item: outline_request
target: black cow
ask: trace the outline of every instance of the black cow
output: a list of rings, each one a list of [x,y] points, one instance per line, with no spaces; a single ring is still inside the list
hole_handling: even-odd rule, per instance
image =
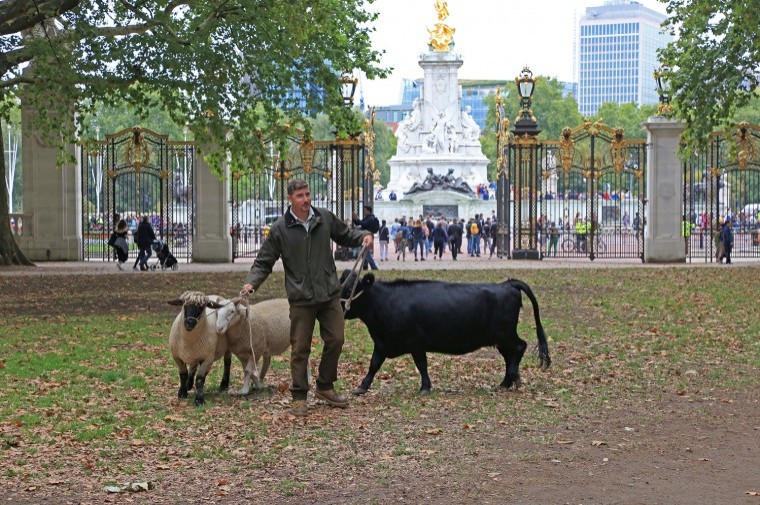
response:
[[[359,281],[346,313],[346,319],[360,318],[365,324],[375,344],[368,373],[353,394],[365,394],[385,359],[410,353],[421,376],[420,394],[428,394],[432,385],[427,371],[426,351],[450,354],[465,354],[487,346],[495,346],[505,360],[506,370],[504,378],[499,387],[505,389],[520,387],[519,365],[528,344],[517,335],[518,316],[522,305],[521,291],[532,301],[537,331],[540,366],[548,369],[551,361],[545,333],[540,320],[538,303],[530,288],[523,282],[511,279],[499,284],[452,283],[435,281],[398,280],[391,282],[376,281],[373,274],[367,274]],[[346,270],[342,276],[344,308],[356,279],[356,275]]]

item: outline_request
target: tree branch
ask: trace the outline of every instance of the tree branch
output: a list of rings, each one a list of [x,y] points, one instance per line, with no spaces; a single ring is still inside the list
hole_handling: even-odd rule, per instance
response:
[[[71,10],[78,6],[82,0],[37,0],[36,2],[28,0],[6,0],[0,4],[0,35],[9,35],[19,33],[24,30],[30,29],[47,19],[49,19]]]
[[[135,6],[131,4],[126,0],[120,0],[120,3],[124,6],[139,19],[140,19],[150,26],[159,26],[163,28],[180,44],[187,46],[191,45],[190,41],[179,36],[177,32],[167,23],[158,20],[154,17],[152,18],[146,15]],[[171,11],[168,12],[164,11],[164,14],[170,14]]]

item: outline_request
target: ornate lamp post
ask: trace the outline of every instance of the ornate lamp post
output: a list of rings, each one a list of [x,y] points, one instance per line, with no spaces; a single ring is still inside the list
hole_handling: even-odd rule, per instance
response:
[[[539,247],[538,234],[538,222],[539,216],[538,201],[541,190],[538,137],[540,132],[536,118],[531,110],[532,98],[537,80],[526,65],[515,79],[521,109],[514,125],[514,155],[509,178],[515,189],[514,222],[512,259],[541,259]]]
[[[672,69],[667,64],[661,64],[659,68],[654,71],[654,78],[656,82],[658,94],[659,94],[658,116],[669,116],[673,111],[670,102],[671,98],[670,87],[670,74],[672,73]]]
[[[497,192],[496,196],[498,228],[496,238],[497,258],[510,258],[510,232],[511,228],[510,205],[510,166],[509,162],[511,138],[508,130],[509,124],[503,106],[503,100],[500,86],[497,90],[495,101],[497,120],[496,124],[497,152]]]

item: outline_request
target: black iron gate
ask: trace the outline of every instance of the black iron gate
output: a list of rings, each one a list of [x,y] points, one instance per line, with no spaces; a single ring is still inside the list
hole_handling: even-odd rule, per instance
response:
[[[711,135],[708,150],[697,155],[684,164],[683,209],[681,231],[689,261],[700,260],[707,262],[719,261],[717,244],[720,227],[728,220],[734,232],[734,245],[731,258],[760,258],[760,146],[760,126],[742,122],[730,131],[715,132]]]
[[[169,141],[167,136],[136,126],[108,136],[102,141],[89,141],[84,143],[81,151],[82,169],[82,206],[83,260],[113,260],[113,251],[107,247],[107,241],[119,219],[126,219],[132,234],[143,215],[148,217],[158,238],[164,241],[177,259],[189,262],[192,255],[192,238],[194,226],[194,185],[195,151],[192,142]],[[136,257],[137,251],[130,234],[130,257]]]
[[[289,139],[284,155],[277,153],[273,145],[270,165],[247,173],[233,172],[231,179],[230,228],[233,244],[233,258],[253,257],[257,254],[261,244],[266,238],[271,224],[284,213],[288,206],[286,186],[289,180],[296,178],[304,179],[309,183],[313,206],[329,209],[341,219],[350,220],[354,212],[360,214],[362,202],[371,201],[373,196],[373,183],[375,176],[373,168],[373,134],[370,129],[366,135],[345,140],[327,141],[312,141],[301,136]]]
[[[559,141],[540,141],[538,150],[541,186],[538,207],[540,211],[537,227],[541,258],[553,257],[624,258],[638,258],[644,261],[644,234],[646,194],[646,141],[642,139],[626,140],[622,129],[610,127],[598,121],[594,124],[587,120],[583,124],[573,129],[566,126]]]

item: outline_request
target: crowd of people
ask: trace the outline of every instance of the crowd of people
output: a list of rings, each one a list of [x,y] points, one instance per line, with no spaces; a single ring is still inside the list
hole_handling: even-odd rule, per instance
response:
[[[413,261],[444,260],[444,254],[450,255],[452,260],[456,261],[459,255],[464,254],[474,258],[491,257],[497,252],[495,236],[498,231],[498,226],[495,214],[487,218],[482,214],[477,214],[468,219],[450,219],[445,216],[421,215],[417,217],[402,215],[389,224],[385,219],[379,222],[372,212],[371,206],[364,206],[365,217],[360,221],[356,215],[350,224],[357,228],[377,234],[378,243],[377,260],[380,264],[394,258],[398,261],[405,261],[408,254]],[[367,257],[365,268],[377,269],[372,252]],[[377,227],[367,225],[375,220]]]

